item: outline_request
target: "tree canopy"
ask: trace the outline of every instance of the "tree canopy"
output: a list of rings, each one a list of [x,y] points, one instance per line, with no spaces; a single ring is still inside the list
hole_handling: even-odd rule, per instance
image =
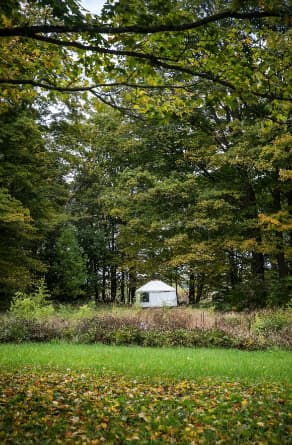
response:
[[[149,95],[159,92],[157,100],[161,100],[161,90],[166,89],[166,97],[173,97],[174,90],[178,89],[185,94],[189,101],[193,101],[196,91],[203,84],[215,84],[227,94],[247,98],[286,101],[291,100],[291,46],[289,40],[291,21],[291,5],[289,1],[231,1],[189,2],[185,0],[173,0],[163,1],[149,0],[142,3],[136,0],[105,3],[101,16],[94,16],[86,13],[77,1],[38,0],[26,2],[19,2],[10,0],[2,6],[0,31],[1,45],[6,57],[0,75],[0,83],[4,85],[20,85],[62,92],[89,91],[100,99],[114,106],[122,107],[121,100],[131,96],[131,102],[138,98],[150,107]]]
[[[287,0],[251,0],[240,2],[235,0],[191,1],[187,0],[107,1],[100,15],[87,14],[78,1],[39,0],[25,1],[9,0],[0,6],[0,120],[1,174],[0,181],[0,224],[3,229],[0,241],[0,269],[4,295],[11,295],[16,288],[28,286],[36,276],[45,274],[53,295],[59,298],[94,296],[97,301],[131,301],[138,281],[146,277],[157,276],[187,287],[192,304],[207,296],[232,305],[252,307],[269,303],[284,304],[291,298],[291,184],[291,72],[291,2]],[[69,274],[76,269],[76,283],[70,283]],[[63,256],[67,247],[72,254]]]

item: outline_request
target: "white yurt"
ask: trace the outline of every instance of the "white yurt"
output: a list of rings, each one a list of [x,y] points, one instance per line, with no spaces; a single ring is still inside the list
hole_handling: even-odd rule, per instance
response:
[[[174,288],[159,280],[154,280],[147,283],[141,287],[136,291],[136,301],[140,306],[145,307],[150,307],[177,306],[177,297],[175,288]]]

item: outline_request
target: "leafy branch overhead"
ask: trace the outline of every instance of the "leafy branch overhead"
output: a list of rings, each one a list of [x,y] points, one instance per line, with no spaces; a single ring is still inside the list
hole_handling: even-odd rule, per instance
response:
[[[227,18],[236,19],[245,19],[249,20],[256,19],[260,19],[268,17],[278,17],[282,18],[288,15],[288,10],[282,10],[273,9],[265,11],[257,11],[241,13],[231,10],[227,10],[189,23],[179,24],[165,24],[142,26],[137,25],[121,26],[114,26],[103,24],[94,24],[90,22],[71,25],[49,25],[17,26],[10,28],[8,27],[0,29],[0,36],[22,36],[36,38],[37,33],[42,33],[46,34],[51,33],[63,34],[74,33],[81,33],[86,32],[93,35],[100,34],[151,34],[172,31],[186,31],[201,27],[211,23],[217,22]]]
[[[190,98],[209,85],[217,87],[220,94],[231,94],[243,100],[255,99],[286,101],[291,100],[291,49],[289,43],[291,24],[291,9],[286,1],[271,2],[266,0],[260,3],[254,1],[244,2],[244,6],[238,7],[236,3],[223,1],[202,7],[201,1],[189,3],[182,0],[169,0],[165,2],[146,1],[138,5],[136,1],[106,2],[100,17],[87,14],[76,1],[59,2],[51,0],[38,0],[17,5],[11,1],[0,7],[0,45],[2,56],[0,72],[0,83],[6,88],[38,88],[66,93],[91,92],[104,102],[119,107],[126,101],[130,106],[138,103],[142,111],[147,111],[154,101],[157,106],[156,89],[166,90],[164,101],[169,103],[169,96],[176,97],[175,91],[179,89],[185,90],[184,94]]]

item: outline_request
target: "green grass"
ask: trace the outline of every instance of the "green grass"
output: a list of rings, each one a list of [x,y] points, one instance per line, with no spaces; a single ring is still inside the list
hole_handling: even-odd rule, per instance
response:
[[[99,345],[45,344],[30,344],[6,344],[0,345],[0,368],[8,370],[18,370],[24,368],[33,368],[37,370],[87,370],[98,375],[123,375],[130,378],[149,379],[167,379],[178,380],[182,379],[193,380],[206,377],[235,381],[242,380],[250,383],[263,381],[292,382],[292,353],[285,351],[254,351],[250,352],[234,350],[211,349],[171,348],[160,349],[156,348],[111,346]]]
[[[226,445],[291,444],[292,421],[291,376],[292,354],[284,351],[274,351],[248,352],[235,350],[176,348],[168,349],[95,345],[51,344],[27,344],[0,344],[0,443],[4,445],[12,444],[71,445],[130,445],[163,445],[167,444],[184,445],[207,445],[221,443]]]

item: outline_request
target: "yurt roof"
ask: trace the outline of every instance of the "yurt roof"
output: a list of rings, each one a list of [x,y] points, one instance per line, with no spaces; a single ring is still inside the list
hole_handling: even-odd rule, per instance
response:
[[[154,292],[175,291],[175,288],[174,288],[159,280],[152,280],[144,285],[138,289],[137,288],[137,292]]]

